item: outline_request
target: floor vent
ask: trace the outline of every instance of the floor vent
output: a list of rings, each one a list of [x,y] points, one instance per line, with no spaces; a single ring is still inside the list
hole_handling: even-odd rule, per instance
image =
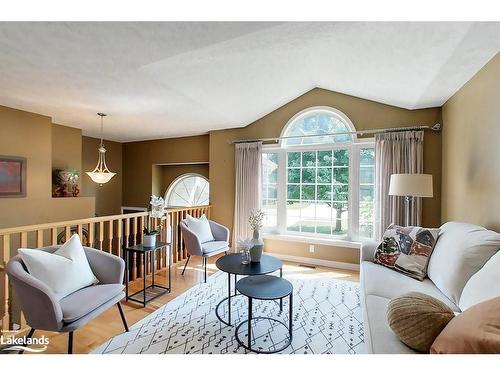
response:
[[[316,266],[312,265],[304,264],[299,264],[300,267],[303,267],[312,269],[316,269]]]

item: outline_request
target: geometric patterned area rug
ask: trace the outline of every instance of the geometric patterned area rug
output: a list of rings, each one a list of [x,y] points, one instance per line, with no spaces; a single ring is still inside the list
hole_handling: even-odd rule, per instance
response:
[[[234,336],[234,327],[227,326],[219,321],[215,313],[215,307],[227,294],[227,274],[219,272],[208,278],[207,283],[198,284],[130,327],[130,331],[117,335],[92,352],[94,353],[111,354],[153,354],[157,353],[170,354],[241,354],[252,353],[239,346]],[[283,277],[292,283],[294,288],[293,305],[293,339],[291,344],[279,354],[352,354],[365,353],[363,328],[360,305],[360,292],[358,283],[336,279],[330,277],[287,273],[285,267]],[[287,328],[277,323],[265,320],[257,320],[252,326],[252,347],[267,351],[282,347],[288,337]],[[283,313],[280,313],[278,304],[271,301],[262,301],[254,300],[253,317],[262,316],[277,318],[288,326],[288,297],[283,302]],[[232,318],[237,324],[247,318],[247,298],[241,295],[232,299]],[[221,304],[220,314],[226,317],[227,304]],[[241,327],[240,336],[245,341],[246,330]]]

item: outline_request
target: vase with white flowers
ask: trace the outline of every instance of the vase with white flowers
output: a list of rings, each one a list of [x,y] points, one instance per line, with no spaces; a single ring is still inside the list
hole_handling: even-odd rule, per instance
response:
[[[263,220],[266,214],[261,209],[251,212],[248,221],[250,226],[253,231],[253,237],[251,241],[250,256],[250,261],[256,263],[260,262],[261,257],[263,252],[264,243],[260,235],[260,231],[263,225]]]
[[[150,204],[151,210],[148,217],[155,219],[159,219],[159,223],[153,228],[151,228],[151,223],[149,220],[147,227],[144,227],[143,247],[152,247],[156,246],[156,239],[164,225],[164,221],[166,218],[165,214],[165,210],[166,204],[163,198],[152,195],[151,197]]]

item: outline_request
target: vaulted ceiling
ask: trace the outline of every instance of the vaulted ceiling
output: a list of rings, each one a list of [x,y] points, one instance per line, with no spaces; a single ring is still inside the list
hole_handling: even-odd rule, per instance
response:
[[[109,113],[105,123],[105,138],[120,141],[128,141],[201,134],[211,130],[245,126],[309,90],[318,87],[409,109],[440,106],[450,97],[500,50],[500,23],[369,23],[359,22],[239,23],[195,22],[135,23],[0,23],[0,104],[51,116],[54,122],[83,129],[84,134],[98,136],[97,111]]]

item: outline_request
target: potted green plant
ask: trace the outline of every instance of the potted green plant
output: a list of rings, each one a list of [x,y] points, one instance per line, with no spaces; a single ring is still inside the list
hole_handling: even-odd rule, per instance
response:
[[[149,221],[148,222],[148,226],[144,227],[143,234],[144,232],[143,243],[143,247],[152,247],[156,246],[156,239],[160,232],[163,227],[165,218],[165,208],[166,204],[163,198],[152,195],[150,202],[151,210],[148,217],[153,218],[160,219],[160,222],[158,226],[154,228],[150,228]]]

